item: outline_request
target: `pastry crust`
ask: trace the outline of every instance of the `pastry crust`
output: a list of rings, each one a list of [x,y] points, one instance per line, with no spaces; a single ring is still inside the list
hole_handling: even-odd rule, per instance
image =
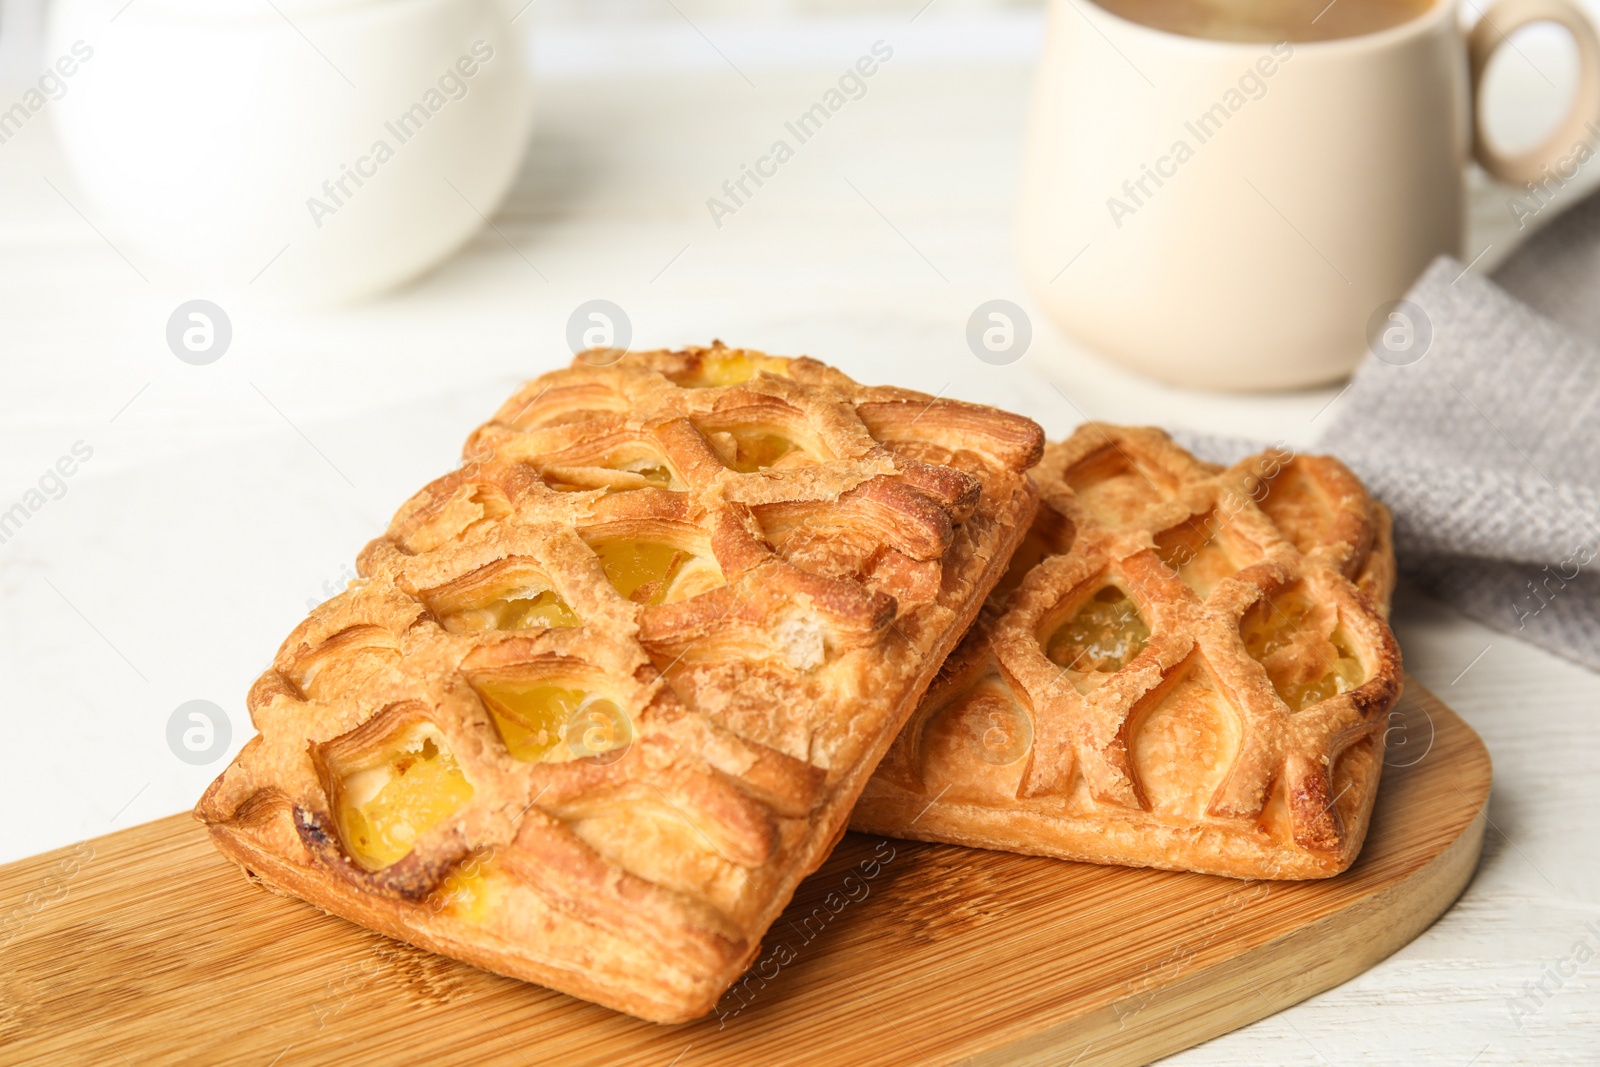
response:
[[[852,817],[852,827],[868,832],[1087,861],[1269,879],[1326,878],[1347,869],[1362,845],[1382,768],[1384,724],[1401,688],[1400,656],[1386,619],[1395,574],[1389,516],[1339,461],[1274,449],[1225,469],[1196,460],[1159,431],[1090,423],[1050,449],[1033,475],[1042,499],[1033,528],[985,610],[871,779]]]
[[[1037,496],[1025,474],[1043,452],[1039,427],[1019,416],[894,388],[867,388],[813,359],[781,359],[719,345],[676,352],[594,352],[525,385],[467,442],[464,465],[416,494],[359,557],[360,578],[295,628],[248,696],[256,735],[196,807],[218,847],[263,883],[395,938],[659,1022],[704,1015],[758,951],[762,934],[843,832],[857,793],[997,580],[1031,520]]]

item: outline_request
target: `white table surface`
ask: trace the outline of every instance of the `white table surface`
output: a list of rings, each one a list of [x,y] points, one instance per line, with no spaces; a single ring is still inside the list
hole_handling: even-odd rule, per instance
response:
[[[579,301],[605,296],[630,313],[636,347],[723,340],[828,359],[864,381],[885,380],[1020,409],[1060,436],[1084,417],[1184,426],[1309,443],[1336,388],[1255,398],[1171,390],[1127,375],[1072,346],[1035,315],[1035,343],[1023,364],[990,368],[965,349],[964,322],[978,302],[1000,296],[1029,306],[1016,272],[1009,224],[1038,14],[886,16],[776,26],[736,23],[547,29],[537,51],[544,76],[538,135],[512,196],[462,253],[400,294],[338,312],[304,316],[233,303],[234,345],[216,365],[183,365],[164,346],[164,321],[178,302],[210,293],[98,235],[42,121],[0,149],[0,510],[80,439],[94,456],[0,553],[0,663],[8,756],[0,781],[0,862],[186,809],[224,764],[189,767],[168,751],[164,727],[177,704],[199,697],[221,704],[234,724],[230,757],[249,734],[243,694],[305,609],[351,576],[353,554],[412,490],[451,466],[462,439],[520,379],[565,363],[564,321]],[[1591,1064],[1600,1062],[1600,961],[1583,964],[1531,1014],[1514,1019],[1511,1002],[1581,941],[1600,958],[1600,678],[1401,589],[1394,619],[1409,669],[1484,735],[1496,765],[1483,867],[1456,907],[1405,950],[1342,986],[1172,1059],[1177,1064]],[[704,202],[877,38],[893,42],[896,59],[737,216],[714,227]],[[1515,139],[1571,80],[1570,55],[1533,39],[1504,73],[1495,118]],[[1468,252],[1483,270],[1515,245],[1504,193],[1475,178]]]

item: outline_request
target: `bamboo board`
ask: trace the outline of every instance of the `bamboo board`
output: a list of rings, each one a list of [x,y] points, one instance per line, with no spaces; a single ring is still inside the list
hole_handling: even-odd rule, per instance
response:
[[[1450,906],[1472,876],[1481,847],[1491,772],[1488,753],[1471,727],[1410,679],[1396,715],[1374,823],[1357,865],[1337,879],[1297,883],[1243,882],[1204,876],[1104,867],[848,835],[768,935],[757,970],[705,1021],[661,1027],[415,949],[249,885],[188,816],[174,816],[0,868],[0,1063],[256,1064],[261,1067],[382,1062],[442,1064],[702,1067],[757,1064],[1139,1064],[1236,1028],[1344,981],[1406,944]]]

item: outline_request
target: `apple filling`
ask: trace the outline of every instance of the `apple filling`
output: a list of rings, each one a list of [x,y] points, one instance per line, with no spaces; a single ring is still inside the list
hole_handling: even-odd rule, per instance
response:
[[[627,715],[613,699],[546,679],[531,679],[493,675],[474,678],[473,686],[483,700],[505,746],[514,759],[527,762],[563,762],[571,759],[600,755],[627,747],[632,741],[632,727]]]
[[[808,453],[788,437],[776,432],[753,430],[734,430],[711,435],[714,443],[719,445],[725,461],[730,468],[742,473],[752,473],[773,467],[790,468],[809,465],[815,462]]]
[[[785,374],[789,359],[748,353],[741,350],[717,349],[702,354],[698,372],[674,379],[680,386],[691,388],[725,387],[744,383],[763,370],[778,374]]]
[[[542,472],[542,478],[549,487],[560,492],[582,492],[602,489],[608,492],[622,492],[636,489],[651,488],[666,490],[682,489],[669,465],[659,456],[647,452],[628,458],[618,456],[594,463],[548,466]]]
[[[1081,693],[1090,692],[1133,659],[1148,643],[1150,631],[1137,608],[1121,588],[1107,585],[1089,598],[1072,616],[1051,635],[1045,645],[1046,657],[1063,668]]]
[[[503,874],[495,867],[493,854],[475,855],[460,864],[446,876],[429,896],[427,904],[434,911],[473,923],[481,923],[488,918]]]
[[[561,596],[552,590],[533,587],[510,589],[503,594],[472,607],[465,607],[440,619],[445,629],[455,633],[471,633],[550,628],[569,628],[581,625],[581,621]]]
[[[1263,665],[1278,695],[1291,710],[1297,712],[1323,700],[1358,687],[1366,680],[1366,672],[1332,605],[1314,603],[1302,587],[1296,586],[1257,602],[1241,618],[1240,633],[1248,653]]]
[[[378,870],[393,864],[411,851],[420,836],[457,812],[473,796],[473,789],[445,744],[442,734],[430,724],[420,724],[402,733],[380,761],[346,774],[341,781],[339,823],[346,849],[358,864],[368,870]]]
[[[590,543],[608,579],[623,597],[641,604],[656,605],[679,602],[724,584],[723,575],[714,560],[705,558],[663,541],[636,539],[606,539]]]
[[[551,584],[547,576],[529,559],[513,556],[470,572],[444,585],[424,592],[423,597],[444,628],[453,633],[472,634],[480,632],[577,627],[582,621]]]

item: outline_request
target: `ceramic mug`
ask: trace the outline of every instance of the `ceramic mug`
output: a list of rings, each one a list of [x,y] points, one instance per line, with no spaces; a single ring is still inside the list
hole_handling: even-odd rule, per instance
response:
[[[136,0],[57,0],[49,36],[49,55],[73,58],[70,89],[51,105],[61,146],[96,216],[143,254],[174,264],[216,289],[245,291],[294,304],[326,305],[361,297],[397,284],[438,262],[479,228],[504,194],[522,158],[532,122],[532,86],[508,0]]]
[[[1409,22],[1365,35],[1303,43],[1243,43],[1177,35],[1120,18],[1086,0],[1053,0],[1034,93],[1020,195],[1018,241],[1024,277],[1036,302],[1069,336],[1131,368],[1171,383],[1215,389],[1254,390],[1309,386],[1346,376],[1368,351],[1369,324],[1405,292],[1435,255],[1462,255],[1465,170],[1469,155],[1502,181],[1538,183],[1587,161],[1600,139],[1600,41],[1587,18],[1568,0],[1499,0],[1467,34],[1455,0],[1438,0]],[[1523,154],[1503,154],[1485,139],[1475,99],[1491,54],[1515,29],[1533,22],[1558,22],[1579,47],[1580,81],[1570,112],[1546,142]]]

